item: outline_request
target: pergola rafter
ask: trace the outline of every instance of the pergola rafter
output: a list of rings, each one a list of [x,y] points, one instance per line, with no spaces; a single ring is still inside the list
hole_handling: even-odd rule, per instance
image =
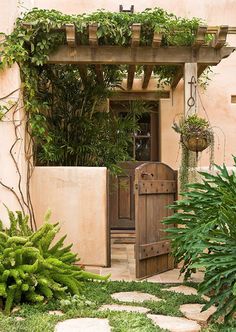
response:
[[[136,49],[139,45],[140,43],[141,25],[142,24],[132,24],[131,29],[132,33],[131,42],[131,51],[135,56]],[[127,90],[128,90],[132,89],[134,77],[135,75],[136,65],[132,64],[133,65],[129,65],[128,71],[127,84]]]
[[[193,47],[196,51],[197,50],[202,46],[205,44],[205,38],[207,31],[207,26],[203,25],[205,26],[199,26],[197,32],[194,43],[193,42]]]
[[[49,55],[48,63],[75,64],[79,65],[79,69],[83,83],[86,84],[87,72],[86,65],[94,65],[98,83],[103,83],[103,74],[102,65],[109,64],[124,65],[128,65],[127,86],[127,91],[132,89],[137,65],[142,65],[144,69],[144,75],[142,81],[142,89],[147,89],[150,80],[153,72],[154,66],[165,65],[175,65],[180,67],[172,81],[171,88],[175,89],[184,74],[184,65],[187,63],[197,63],[197,74],[199,77],[207,67],[216,65],[223,59],[228,57],[236,48],[225,46],[227,34],[236,34],[236,27],[221,26],[217,27],[209,27],[205,25],[199,26],[194,41],[191,46],[173,46],[165,47],[161,46],[163,35],[158,32],[154,32],[152,46],[140,46],[141,24],[137,23],[131,25],[131,40],[130,45],[125,47],[113,45],[99,45],[97,34],[98,27],[98,23],[88,25],[89,45],[80,45],[76,35],[76,27],[72,24],[68,24],[60,30],[65,30],[66,34],[67,45],[63,45],[56,51]],[[207,34],[214,35],[212,42],[207,42]]]
[[[174,90],[177,86],[179,82],[183,76],[184,72],[184,68],[183,65],[181,66],[179,66],[179,68],[171,84],[171,88]]]

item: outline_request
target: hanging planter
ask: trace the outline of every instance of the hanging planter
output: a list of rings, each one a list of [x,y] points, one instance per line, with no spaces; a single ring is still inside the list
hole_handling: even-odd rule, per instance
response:
[[[180,140],[185,146],[189,150],[195,152],[200,152],[204,150],[212,143],[213,139],[213,134],[212,130],[208,121],[204,119],[199,117],[195,114],[181,120],[179,124],[174,123],[173,129],[180,134]]]
[[[181,141],[185,146],[188,150],[195,152],[201,152],[207,148],[210,144],[211,142],[212,132],[209,130],[204,130],[206,131],[191,132],[193,133],[185,134],[181,134]]]
[[[180,141],[182,149],[182,159],[180,169],[180,190],[183,191],[187,190],[186,185],[191,182],[191,178],[195,177],[197,164],[198,160],[198,153],[203,151],[210,146],[210,168],[213,162],[214,148],[214,136],[213,131],[208,121],[194,114],[180,120],[179,124],[175,123],[173,124],[173,128],[176,132],[180,134]]]

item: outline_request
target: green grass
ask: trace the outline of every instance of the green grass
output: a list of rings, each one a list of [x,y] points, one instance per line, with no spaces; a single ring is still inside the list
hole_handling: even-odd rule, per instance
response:
[[[180,304],[193,303],[206,303],[197,295],[185,295],[161,290],[174,285],[161,284],[145,282],[122,282],[115,281],[106,283],[92,282],[86,282],[84,288],[84,292],[81,297],[75,296],[62,301],[57,300],[53,300],[47,303],[35,305],[23,304],[18,312],[13,313],[9,318],[0,313],[0,332],[53,332],[57,322],[76,317],[94,317],[107,318],[111,326],[113,332],[155,332],[166,331],[155,326],[144,314],[120,312],[101,312],[97,309],[103,304],[118,303],[110,297],[112,293],[124,291],[140,291],[155,295],[165,301],[154,302],[152,301],[145,301],[141,306],[149,308],[153,314],[161,314],[181,317],[183,316],[179,309]],[[236,332],[236,323],[232,322],[227,325],[223,324],[211,324],[206,328],[202,330],[205,332]],[[48,310],[63,310],[64,316],[53,316],[48,314]],[[25,319],[24,321],[17,321],[15,317],[21,317]],[[188,286],[197,287],[195,283]],[[137,303],[132,303],[132,305],[140,305]]]

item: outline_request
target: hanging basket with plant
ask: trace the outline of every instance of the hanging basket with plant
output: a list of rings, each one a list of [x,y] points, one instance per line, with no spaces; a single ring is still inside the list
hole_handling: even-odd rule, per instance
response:
[[[176,132],[180,134],[180,140],[182,151],[182,159],[180,169],[180,190],[183,191],[187,190],[186,186],[192,180],[196,181],[196,170],[198,159],[198,153],[203,151],[209,147],[210,151],[210,169],[212,165],[214,157],[214,134],[209,122],[206,119],[199,117],[196,113],[181,119],[178,124],[174,121],[173,128]]]
[[[179,125],[174,122],[173,129],[180,134],[180,139],[187,149],[194,152],[200,152],[204,150],[212,143],[213,139],[213,132],[208,121],[205,119],[200,117],[196,114],[184,118],[180,121]]]

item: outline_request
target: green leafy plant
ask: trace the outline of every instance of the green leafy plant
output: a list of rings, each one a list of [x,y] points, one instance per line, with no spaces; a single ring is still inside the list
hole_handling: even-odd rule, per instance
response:
[[[131,25],[138,22],[142,24],[141,39],[141,45],[151,45],[154,32],[159,32],[163,34],[162,46],[181,45],[192,45],[200,20],[196,18],[190,19],[179,18],[159,8],[133,14],[99,11],[90,14],[74,15],[66,15],[54,10],[33,9],[17,20],[15,29],[5,40],[1,54],[2,67],[12,65],[15,61],[19,64],[21,71],[21,78],[24,84],[24,105],[29,119],[27,127],[33,138],[35,163],[45,165],[69,165],[106,166],[113,171],[118,171],[116,163],[129,159],[127,148],[131,139],[131,134],[135,126],[134,117],[129,115],[121,120],[111,112],[98,112],[99,105],[111,95],[111,91],[127,73],[127,66],[103,66],[105,81],[98,85],[95,66],[88,66],[87,80],[82,82],[80,72],[80,66],[47,66],[48,55],[55,50],[62,44],[67,44],[64,32],[60,31],[66,23],[75,23],[77,35],[81,45],[88,45],[88,24],[98,22],[97,38],[100,45],[115,45],[126,46],[130,44],[131,38]],[[162,83],[170,84],[179,66],[155,66],[154,72]]]
[[[68,293],[73,295],[81,293],[83,286],[83,281],[90,279],[107,280],[109,276],[99,276],[85,271],[75,264],[78,260],[77,255],[71,252],[72,245],[64,247],[63,243],[66,237],[65,235],[58,241],[53,244],[52,242],[59,230],[58,224],[52,224],[47,221],[48,217],[42,227],[37,232],[32,232],[28,226],[28,216],[24,216],[18,210],[15,215],[12,211],[8,211],[10,221],[10,225],[9,229],[4,229],[1,222],[0,241],[0,300],[5,314],[9,314],[13,305],[19,303],[26,301],[33,302],[41,302],[54,297],[59,298],[64,298]]]
[[[128,147],[132,140],[133,132],[138,128],[137,116],[147,108],[143,102],[139,102],[131,101],[127,108],[126,116],[121,117],[110,108],[108,107],[107,98],[112,95],[111,86],[119,83],[120,78],[116,71],[116,67],[111,66],[103,68],[105,72],[103,84],[98,85],[93,75],[93,68],[90,67],[86,89],[83,88],[83,84],[79,74],[79,67],[75,66],[44,66],[39,78],[39,86],[38,99],[46,106],[35,114],[31,115],[30,120],[34,142],[34,155],[36,165],[84,166],[105,166],[113,171],[117,170],[117,163],[121,161],[129,160]]]
[[[205,307],[205,309],[213,304],[217,304],[217,311],[215,316],[225,315],[226,319],[231,317],[236,310],[236,297],[235,295],[236,273],[236,176],[235,172],[229,173],[225,165],[221,166],[215,166],[217,170],[216,175],[201,172],[202,182],[189,185],[189,191],[183,194],[183,199],[175,203],[171,208],[175,210],[175,214],[167,218],[164,223],[170,225],[176,224],[178,227],[166,229],[172,241],[173,254],[177,263],[184,262],[180,273],[185,273],[186,279],[198,267],[205,267],[205,273],[204,281],[200,285],[199,290],[200,292],[211,296],[211,300]],[[234,166],[236,166],[236,157],[234,157]]]
[[[141,32],[141,46],[151,46],[154,32],[158,32],[162,34],[162,46],[171,46],[175,45],[184,46],[188,46],[193,43],[198,26],[201,22],[199,18],[188,19],[178,17],[159,8],[154,8],[130,15],[126,13],[107,12],[102,10],[90,14],[70,15],[63,14],[55,10],[34,9],[17,20],[15,30],[6,38],[2,52],[2,66],[11,65],[16,61],[20,66],[22,75],[22,79],[25,83],[25,88],[30,104],[32,99],[34,99],[34,92],[37,85],[37,69],[47,62],[49,54],[54,51],[62,44],[66,43],[65,34],[59,31],[65,24],[75,24],[77,35],[81,45],[88,45],[88,25],[94,22],[98,23],[97,37],[100,45],[115,45],[126,46],[130,44],[131,38],[131,31],[130,26],[134,23],[141,23],[142,27]],[[156,75],[160,77],[160,81],[166,84],[170,84],[174,76],[178,70],[178,66],[156,66],[153,70]],[[126,66],[120,66],[117,69],[126,73]],[[31,110],[33,105],[28,105]],[[33,103],[35,108],[37,103]]]
[[[60,308],[65,312],[69,310],[76,310],[89,308],[90,309],[96,309],[96,303],[89,300],[83,295],[80,295],[76,294],[72,296],[70,295],[65,299],[60,300]]]
[[[210,147],[210,169],[214,161],[214,134],[212,129],[209,123],[206,119],[200,117],[196,114],[194,114],[181,119],[178,124],[174,123],[172,127],[176,132],[180,134],[180,142],[182,150],[182,157],[180,169],[180,188],[182,192],[186,189],[186,185],[190,182],[190,174],[191,172],[195,180],[195,169],[197,166],[198,157],[198,153],[204,150],[208,147]]]
[[[4,106],[0,105],[0,120],[1,122],[4,118],[8,110],[6,106]]]
[[[70,15],[64,14],[55,10],[47,10],[35,8],[18,18],[14,29],[10,35],[5,35],[0,52],[0,68],[5,68],[17,63],[20,69],[22,92],[26,117],[25,129],[30,140],[24,140],[27,164],[27,199],[20,198],[14,193],[22,207],[27,200],[32,225],[33,215],[30,200],[29,184],[34,164],[51,165],[71,165],[106,166],[114,172],[119,172],[117,161],[127,160],[127,149],[130,139],[129,134],[134,123],[129,116],[123,121],[119,120],[114,114],[98,114],[98,107],[105,98],[109,97],[114,86],[118,87],[117,82],[127,75],[127,66],[103,66],[104,84],[98,79],[95,66],[86,66],[88,70],[83,71],[83,66],[53,66],[47,65],[49,55],[57,50],[60,46],[67,44],[65,30],[65,24],[75,24],[76,39],[80,45],[89,45],[88,25],[97,21],[98,25],[97,35],[99,45],[113,45],[126,46],[131,44],[131,25],[136,22],[141,24],[140,46],[151,46],[155,31],[162,34],[161,46],[192,46],[198,27],[202,22],[197,18],[189,19],[177,17],[160,8],[156,8],[133,14],[105,12],[103,10],[88,14]],[[153,71],[158,79],[158,84],[171,84],[180,66],[154,66]],[[68,77],[71,84],[65,95],[63,89],[63,71],[65,72],[64,83]],[[21,182],[21,176],[17,162],[14,161],[20,178],[19,187]],[[78,95],[75,109],[70,101],[74,101]],[[34,152],[35,163],[32,163],[31,152]],[[70,89],[77,95],[71,98]],[[77,116],[83,109],[83,118]],[[16,132],[19,124],[13,123]],[[139,65],[136,70],[140,72]]]

